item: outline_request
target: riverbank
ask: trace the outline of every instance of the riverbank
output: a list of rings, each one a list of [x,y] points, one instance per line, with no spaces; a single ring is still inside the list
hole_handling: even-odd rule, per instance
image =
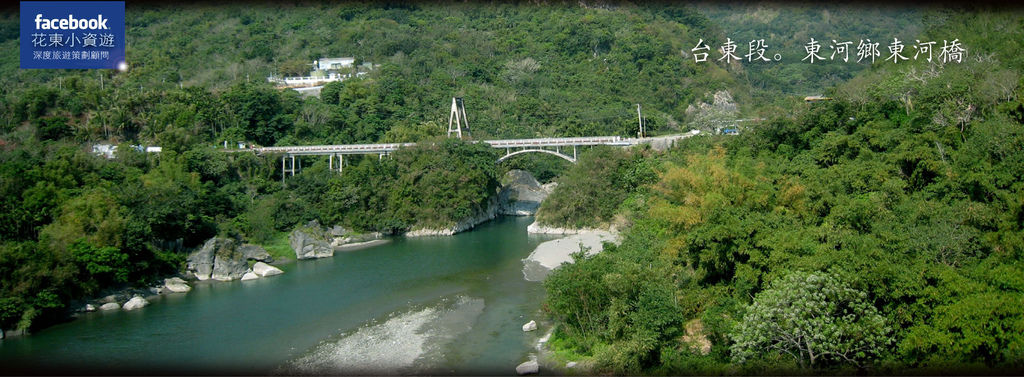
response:
[[[580,230],[575,234],[571,234],[565,237],[541,243],[524,261],[523,274],[525,279],[531,281],[541,281],[556,268],[565,263],[573,263],[572,255],[585,249],[585,255],[591,256],[601,252],[606,242],[616,244],[620,243],[620,238],[617,232],[606,230]]]
[[[290,263],[282,276],[245,282],[206,282],[194,284],[188,295],[161,295],[143,310],[85,313],[77,320],[59,324],[24,339],[8,339],[0,344],[0,362],[9,374],[152,374],[154,370],[169,374],[194,375],[266,375],[313,360],[312,369],[329,374],[345,374],[347,366],[366,366],[366,373],[378,374],[397,369],[400,374],[489,375],[508,374],[532,352],[538,333],[520,331],[522,324],[537,317],[544,291],[542,285],[521,279],[521,260],[546,238],[530,236],[524,231],[531,219],[519,217],[502,217],[467,232],[448,237],[400,238],[360,251],[337,253],[332,257]]]

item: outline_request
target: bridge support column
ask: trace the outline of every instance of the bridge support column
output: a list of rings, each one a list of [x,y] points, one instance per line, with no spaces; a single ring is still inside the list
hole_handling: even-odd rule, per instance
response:
[[[573,149],[573,159],[576,160],[577,158],[577,148],[574,144]]]
[[[294,154],[290,156],[286,155],[282,157],[282,182],[289,172],[294,177],[296,170],[296,162]],[[290,166],[286,163],[289,161],[289,157],[291,162]],[[301,165],[301,159],[299,163]]]
[[[328,154],[329,160],[329,170],[334,172],[334,161],[336,157],[338,161],[337,171],[342,174],[344,161],[343,159],[343,155],[338,153]]]

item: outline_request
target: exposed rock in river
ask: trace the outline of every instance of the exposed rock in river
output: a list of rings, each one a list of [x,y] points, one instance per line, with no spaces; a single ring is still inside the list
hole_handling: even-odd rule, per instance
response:
[[[331,238],[320,226],[319,222],[313,220],[305,226],[297,228],[289,235],[290,245],[295,252],[297,259],[309,259],[329,257],[333,256],[334,250],[329,241]]]
[[[252,273],[260,277],[264,277],[282,274],[283,271],[273,266],[271,266],[263,262],[256,262],[252,268]]]
[[[535,374],[539,373],[539,363],[535,360],[531,360],[520,364],[516,367],[516,372],[518,375]]]
[[[121,308],[121,307],[118,303],[114,302],[109,302],[111,303],[106,303],[100,306],[99,310],[103,311],[116,310]]]
[[[122,307],[124,310],[128,311],[138,309],[146,306],[150,303],[146,299],[140,296],[136,296],[127,301]]]
[[[262,247],[258,245],[248,244],[243,244],[239,247],[239,251],[244,255],[246,260],[252,260],[264,262],[273,262],[273,259],[269,252]]]
[[[183,279],[176,277],[164,279],[164,291],[176,293],[181,293],[188,292],[192,289]]]
[[[200,248],[188,256],[186,269],[193,273],[198,280],[207,280],[212,279],[222,281],[228,281],[241,278],[245,273],[249,271],[248,260],[269,261],[271,257],[264,248],[254,245],[244,244],[240,246],[234,239],[215,237],[209,240]]]
[[[535,321],[531,319],[531,321],[527,323],[522,326],[522,330],[525,332],[533,331],[537,329],[537,325]]]

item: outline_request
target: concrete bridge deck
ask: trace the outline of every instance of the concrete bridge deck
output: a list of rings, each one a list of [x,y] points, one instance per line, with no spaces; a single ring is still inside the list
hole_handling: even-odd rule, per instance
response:
[[[411,147],[417,143],[382,143],[380,144],[313,145],[309,146],[286,146],[264,147],[236,150],[234,151],[252,151],[258,154],[282,154],[299,156],[304,155],[372,154],[387,154],[403,147]],[[639,139],[625,139],[618,136],[599,136],[593,137],[541,138],[529,139],[517,139],[485,140],[481,141],[497,149],[586,146],[599,145],[624,146],[637,144]]]

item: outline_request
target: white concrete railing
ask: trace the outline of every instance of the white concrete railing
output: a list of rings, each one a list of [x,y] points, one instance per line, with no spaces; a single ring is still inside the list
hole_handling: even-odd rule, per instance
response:
[[[251,150],[261,154],[270,153],[282,153],[294,155],[319,155],[342,154],[373,154],[390,153],[402,147],[410,147],[417,143],[390,143],[388,144],[359,144],[337,145],[291,146],[266,147],[252,148]],[[605,145],[613,145],[620,146],[636,144],[636,139],[624,139],[618,136],[601,136],[595,137],[544,138],[532,139],[517,139],[489,140],[481,141],[496,149],[511,148],[572,146]]]

